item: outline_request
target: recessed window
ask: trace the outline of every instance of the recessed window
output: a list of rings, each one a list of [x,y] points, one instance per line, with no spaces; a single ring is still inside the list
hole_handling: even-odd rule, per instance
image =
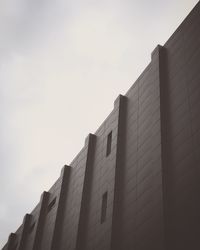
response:
[[[35,226],[35,223],[36,222],[32,223],[29,229],[29,233],[31,233],[33,230]]]
[[[47,210],[47,212],[51,212],[50,211],[54,206],[56,202],[56,198],[54,198],[49,204]]]
[[[106,156],[108,156],[111,152],[112,137],[112,131],[108,134],[107,139],[107,143]]]
[[[102,201],[101,214],[101,224],[106,220],[106,216],[107,204],[107,195],[108,197],[107,192],[105,192],[102,197]]]

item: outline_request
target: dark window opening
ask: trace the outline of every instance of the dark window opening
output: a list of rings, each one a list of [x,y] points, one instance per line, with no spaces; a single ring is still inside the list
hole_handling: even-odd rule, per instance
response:
[[[35,222],[33,223],[32,224],[29,229],[29,233],[31,233],[33,230],[35,226]]]
[[[102,201],[101,216],[101,223],[102,223],[106,220],[106,216],[107,204],[107,195],[108,197],[107,192],[105,192],[102,197]]]
[[[112,131],[108,134],[107,139],[107,143],[106,156],[108,156],[111,152],[112,137]]]
[[[54,198],[49,204],[47,210],[47,212],[51,212],[50,211],[54,206],[56,202],[56,198]]]

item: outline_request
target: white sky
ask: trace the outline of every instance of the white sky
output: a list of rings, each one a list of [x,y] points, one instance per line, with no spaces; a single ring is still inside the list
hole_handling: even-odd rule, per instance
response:
[[[198,1],[191,0],[86,0],[0,0],[0,116],[1,120],[0,129],[0,160],[1,166],[0,185],[0,247],[6,243],[9,233],[14,232],[21,223],[24,215],[32,210],[39,200],[41,192],[48,190],[60,174],[61,167],[65,164],[69,164],[83,146],[85,138],[89,132],[95,132],[96,130],[113,108],[113,103],[117,96],[126,92],[150,61],[151,53],[158,43],[163,45]]]

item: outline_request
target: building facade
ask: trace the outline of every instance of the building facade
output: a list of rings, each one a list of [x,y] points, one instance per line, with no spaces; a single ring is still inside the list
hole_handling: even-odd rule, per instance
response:
[[[151,61],[137,80],[124,96],[120,95],[115,101],[113,110],[99,128],[95,134],[89,134],[85,141],[85,145],[69,166],[64,166],[58,179],[48,192],[42,194],[39,203],[30,214],[26,214],[22,224],[15,233],[11,233],[3,250],[167,250],[200,250],[200,124],[200,4],[199,2],[175,32],[163,46],[157,46],[152,53]]]

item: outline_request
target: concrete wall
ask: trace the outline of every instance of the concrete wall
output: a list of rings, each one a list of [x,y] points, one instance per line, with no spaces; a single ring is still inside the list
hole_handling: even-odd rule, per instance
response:
[[[58,179],[48,192],[44,192],[36,208],[29,214],[25,216],[22,224],[15,234],[11,234],[7,243],[3,249],[59,250],[134,250],[177,250],[200,249],[199,231],[200,201],[199,196],[200,184],[199,180],[200,174],[200,118],[199,113],[200,105],[200,5],[199,3],[163,47],[158,45],[152,53],[151,62],[130,89],[125,96],[120,95],[114,103],[113,110],[99,128],[95,134],[89,134],[85,141],[84,147],[69,166],[64,166]],[[111,143],[108,148],[109,133],[113,133]]]
[[[167,42],[164,46],[166,50],[164,58],[164,82],[163,111],[165,114],[164,122],[165,124],[163,137],[165,141],[164,148],[164,160],[166,195],[166,211],[167,231],[166,235],[169,249],[200,249],[199,231],[200,232],[199,220],[200,213],[199,184],[200,170],[199,166],[200,154],[200,118],[199,114],[200,110],[200,21],[200,6],[199,2],[193,12],[187,17],[183,23],[174,34]]]

